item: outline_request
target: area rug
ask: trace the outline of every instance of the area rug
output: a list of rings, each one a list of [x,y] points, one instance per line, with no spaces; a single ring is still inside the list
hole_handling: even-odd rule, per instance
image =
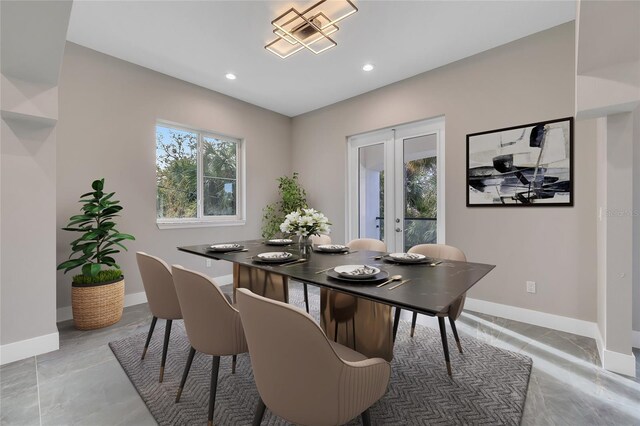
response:
[[[516,425],[520,423],[523,411],[532,364],[532,360],[526,356],[497,348],[465,335],[461,336],[464,354],[459,354],[453,342],[453,336],[449,336],[453,377],[447,375],[439,332],[428,327],[418,325],[413,338],[409,337],[409,325],[402,320],[395,345],[391,379],[386,395],[370,409],[372,425],[442,425],[467,424]],[[163,383],[158,382],[163,334],[163,321],[159,321],[145,360],[139,360],[147,333],[136,334],[109,344],[119,362],[156,420],[161,425],[189,425],[206,424],[210,381],[211,357],[197,353],[179,404],[174,401],[190,346],[181,321],[174,321]],[[231,357],[223,357],[220,366],[214,421],[216,425],[251,425],[258,394],[253,379],[249,355],[239,355],[236,374],[231,374]],[[266,411],[262,425],[287,425],[288,423]],[[292,289],[290,296],[292,303],[303,307],[301,290]],[[310,300],[313,314],[317,318],[319,306],[318,295],[311,293]],[[348,425],[359,425],[361,420],[357,417]]]

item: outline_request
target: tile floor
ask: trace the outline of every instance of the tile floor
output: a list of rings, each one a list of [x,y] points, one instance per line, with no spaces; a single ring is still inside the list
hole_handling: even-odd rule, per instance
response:
[[[150,314],[146,304],[126,308],[122,319],[117,325],[87,333],[75,330],[71,321],[58,324],[60,335],[60,350],[13,363],[0,367],[0,425],[154,425],[154,420],[108,347],[108,342],[134,333],[147,332],[150,321]],[[594,340],[523,323],[466,311],[457,323],[462,338],[469,335],[500,347],[529,355],[534,361],[522,425],[625,425],[640,424],[640,379],[632,379],[608,372],[598,367],[598,356]],[[419,316],[419,323],[436,328],[437,322],[425,316]],[[637,369],[640,376],[640,350],[635,349]],[[403,311],[403,319],[410,320],[410,313]]]

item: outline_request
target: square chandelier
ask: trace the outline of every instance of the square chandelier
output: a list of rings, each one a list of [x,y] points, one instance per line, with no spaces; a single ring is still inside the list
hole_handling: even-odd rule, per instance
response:
[[[349,0],[322,0],[303,11],[299,11],[292,7],[271,22],[274,27],[273,33],[278,37],[264,48],[284,59],[305,48],[316,54],[322,53],[338,44],[329,36],[339,30],[337,23],[358,11],[357,7]]]

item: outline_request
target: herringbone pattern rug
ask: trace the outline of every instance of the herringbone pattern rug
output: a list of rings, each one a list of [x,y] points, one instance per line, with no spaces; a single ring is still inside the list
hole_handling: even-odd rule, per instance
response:
[[[401,322],[395,347],[390,384],[386,395],[370,409],[372,425],[451,425],[455,424],[518,425],[522,416],[532,363],[529,357],[493,347],[467,336],[461,335],[464,354],[458,354],[452,334],[449,338],[453,377],[446,374],[439,331],[418,325],[414,338],[410,338],[408,323]],[[211,357],[198,353],[195,358],[180,403],[174,401],[190,346],[181,321],[174,322],[163,384],[158,382],[164,321],[159,321],[146,358],[141,362],[140,357],[146,336],[142,333],[110,343],[110,347],[151,412],[160,425],[187,425],[206,424],[210,381]],[[258,396],[252,376],[249,355],[239,355],[236,375],[231,375],[231,357],[221,358],[214,421],[215,425],[247,425],[251,423]],[[271,415],[267,409],[262,425],[286,425],[284,421]],[[291,291],[291,300],[302,307],[300,291]],[[317,314],[319,302],[317,296],[310,294],[313,313]],[[348,425],[361,424],[358,417]]]

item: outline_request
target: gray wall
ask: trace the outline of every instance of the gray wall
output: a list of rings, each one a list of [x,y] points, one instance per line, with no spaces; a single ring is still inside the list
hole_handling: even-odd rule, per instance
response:
[[[207,269],[203,259],[179,253],[175,246],[259,237],[262,208],[276,197],[276,178],[291,171],[290,118],[91,50],[71,43],[67,43],[60,82],[60,103],[57,156],[57,228],[65,227],[67,219],[79,210],[78,197],[89,189],[92,180],[104,177],[108,191],[115,191],[124,208],[118,229],[135,235],[137,240],[128,244],[129,251],[118,257],[125,274],[127,294],[143,291],[134,253],[140,250],[162,257],[167,261],[198,269],[212,276],[231,274],[230,266],[220,262]],[[244,138],[246,143],[247,205],[247,223],[243,226],[214,227],[172,230],[158,230],[155,220],[155,126],[157,118]],[[57,279],[57,307],[69,306],[71,273],[66,276],[59,272]],[[74,234],[57,230],[57,260],[62,262],[70,253],[69,244]]]
[[[575,206],[571,208],[493,209],[474,209],[465,207],[465,190],[466,134],[485,130],[574,115],[575,66],[574,23],[568,23],[440,68],[319,110],[295,117],[292,122],[293,163],[310,195],[312,205],[325,212],[334,224],[333,238],[337,241],[345,238],[345,201],[346,179],[346,138],[351,135],[408,122],[444,115],[446,119],[446,241],[464,250],[470,260],[495,264],[497,268],[470,291],[470,297],[591,321],[596,319],[595,140],[593,123],[577,123],[575,138]],[[538,294],[526,294],[525,280],[537,281]]]

